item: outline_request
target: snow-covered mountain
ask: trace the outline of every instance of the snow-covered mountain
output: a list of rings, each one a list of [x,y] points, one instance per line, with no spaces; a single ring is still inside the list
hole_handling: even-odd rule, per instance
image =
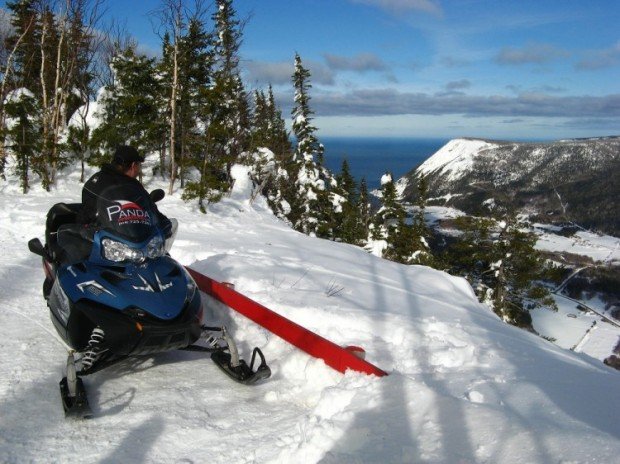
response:
[[[422,174],[428,178],[431,204],[452,206],[471,214],[483,214],[488,211],[485,205],[493,201],[511,205],[527,212],[536,220],[547,223],[573,222],[585,227],[620,237],[620,205],[617,200],[620,195],[620,137],[566,140],[549,143],[524,143],[492,141],[473,139],[453,139],[417,168],[399,180],[399,184],[404,191],[404,199],[411,201],[416,197],[416,178]]]
[[[620,453],[620,430],[618,424],[620,373],[583,353],[567,351],[524,331],[505,324],[478,302],[466,281],[425,267],[400,265],[373,256],[356,247],[314,238],[293,231],[273,216],[261,197],[251,201],[251,187],[244,168],[236,168],[235,191],[204,214],[181,200],[179,192],[162,200],[160,210],[180,221],[179,235],[171,254],[179,261],[217,279],[233,282],[239,291],[338,344],[364,346],[367,359],[391,374],[381,379],[351,372],[341,375],[248,320],[205,297],[206,322],[226,322],[245,357],[255,344],[263,349],[274,375],[254,388],[234,384],[200,353],[173,352],[131,360],[84,378],[96,418],[84,423],[64,420],[58,389],[67,354],[56,338],[41,292],[43,276],[40,259],[27,251],[27,239],[43,236],[45,212],[55,201],[78,202],[81,188],[76,173],[66,173],[52,193],[36,189],[24,196],[12,180],[0,184],[0,463],[96,462],[325,463],[497,463],[616,462]],[[147,188],[161,187],[159,180],[148,180]]]

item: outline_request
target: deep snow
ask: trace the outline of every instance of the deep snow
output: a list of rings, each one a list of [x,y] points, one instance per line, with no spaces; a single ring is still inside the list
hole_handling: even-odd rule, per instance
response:
[[[39,258],[29,253],[25,243],[34,236],[43,237],[45,212],[55,201],[78,202],[81,188],[74,173],[63,179],[52,193],[35,190],[24,196],[12,182],[0,182],[0,452],[0,463],[42,462],[302,463],[544,463],[619,462],[620,430],[618,423],[620,374],[589,356],[564,350],[538,337],[505,324],[480,304],[465,281],[425,267],[400,265],[377,258],[356,247],[308,237],[293,231],[271,214],[260,197],[251,204],[244,170],[238,170],[235,192],[202,216],[194,206],[182,202],[178,192],[160,202],[162,212],[179,220],[179,233],[171,254],[182,263],[219,280],[233,282],[237,290],[339,344],[364,346],[368,360],[391,374],[381,379],[355,373],[339,374],[251,322],[205,297],[209,321],[225,321],[246,357],[254,345],[262,347],[274,374],[269,380],[252,388],[232,383],[211,362],[198,353],[174,352],[132,360],[84,378],[96,417],[89,421],[64,420],[58,389],[67,353],[55,337],[40,289],[43,277]],[[151,181],[148,188],[164,185]]]

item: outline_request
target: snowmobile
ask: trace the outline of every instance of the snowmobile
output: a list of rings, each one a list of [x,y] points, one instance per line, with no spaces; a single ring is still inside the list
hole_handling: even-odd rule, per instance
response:
[[[203,309],[200,292],[192,278],[183,266],[170,257],[169,252],[176,234],[176,220],[172,220],[164,227],[154,203],[165,197],[162,189],[154,190],[148,197],[134,186],[117,186],[106,190],[97,201],[98,226],[86,226],[75,222],[81,204],[57,203],[48,211],[44,246],[37,237],[28,242],[30,251],[42,257],[45,276],[43,291],[54,327],[69,349],[65,376],[60,382],[60,390],[65,416],[92,417],[82,377],[94,373],[133,356],[147,355],[177,349],[205,352],[233,380],[246,384],[253,384],[270,376],[271,372],[260,349],[255,348],[249,365],[239,357],[235,342],[225,328],[202,325]],[[260,362],[255,370],[253,365],[259,357]]]

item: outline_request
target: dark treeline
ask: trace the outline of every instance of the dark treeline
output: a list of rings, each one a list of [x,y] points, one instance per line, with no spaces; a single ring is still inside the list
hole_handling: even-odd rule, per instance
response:
[[[487,303],[508,322],[529,326],[528,306],[546,299],[547,293],[532,285],[527,273],[544,267],[533,248],[532,238],[520,234],[513,222],[462,222],[463,238],[440,253],[431,249],[432,232],[425,223],[426,186],[423,178],[418,183],[418,202],[406,211],[390,174],[382,178],[380,205],[372,208],[365,180],[358,182],[351,176],[346,159],[339,174],[333,175],[324,165],[324,148],[316,136],[311,105],[311,73],[296,54],[292,79],[294,98],[291,135],[270,87],[248,93],[241,78],[239,51],[244,23],[235,10],[232,0],[220,0],[207,4],[201,0],[163,0],[151,15],[161,40],[161,55],[157,59],[140,53],[137,42],[118,26],[102,27],[103,0],[14,0],[6,3],[10,23],[0,33],[0,177],[17,176],[24,194],[37,182],[50,191],[61,168],[80,165],[83,183],[86,165],[99,166],[109,161],[115,146],[128,143],[158,159],[153,172],[169,182],[169,191],[179,188],[185,201],[196,201],[204,213],[208,203],[217,201],[232,188],[231,167],[238,162],[249,166],[257,194],[264,194],[275,214],[301,233],[356,244],[399,263],[428,265],[467,277]]]

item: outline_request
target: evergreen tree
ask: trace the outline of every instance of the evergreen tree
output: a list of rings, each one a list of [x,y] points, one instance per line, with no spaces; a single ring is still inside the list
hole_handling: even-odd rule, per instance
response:
[[[541,306],[557,309],[548,291],[540,282],[548,275],[549,268],[542,256],[534,247],[536,243],[535,235],[524,231],[523,226],[513,215],[508,215],[501,219],[463,217],[456,220],[456,225],[463,233],[459,240],[448,249],[445,260],[451,264],[450,272],[468,278],[480,300],[487,304],[506,322],[522,327],[531,328],[531,317],[528,310]]]
[[[0,163],[0,173],[4,173],[8,153],[12,153],[17,161],[16,166],[23,192],[27,193],[30,188],[30,172],[34,165],[41,165],[40,161],[34,161],[41,155],[32,148],[41,146],[41,108],[39,101],[41,52],[40,17],[36,0],[7,1],[6,6],[11,16],[12,31],[5,40],[5,45],[12,55],[4,74],[1,101],[0,135],[2,144],[2,153]]]
[[[267,95],[261,90],[254,91],[254,104],[252,122],[251,150],[263,147],[267,148],[273,152],[278,162],[285,162],[290,161],[291,147],[284,121],[282,115],[275,102],[272,86],[270,84]]]
[[[386,173],[381,180],[381,206],[375,214],[373,220],[374,226],[374,239],[379,240],[384,239],[389,241],[390,235],[390,229],[395,229],[400,219],[402,219],[407,215],[402,205],[399,201],[396,189],[391,173]]]
[[[293,80],[295,92],[295,104],[292,111],[293,122],[292,127],[297,143],[293,159],[295,166],[291,169],[296,186],[296,194],[291,200],[291,219],[296,229],[308,234],[333,239],[334,215],[333,201],[340,201],[328,192],[334,182],[327,170],[315,161],[315,156],[322,158],[323,147],[319,144],[315,135],[316,129],[311,123],[313,112],[310,107],[310,72],[304,67],[300,56],[296,53]]]
[[[232,182],[230,175],[230,168],[244,150],[248,150],[250,139],[250,109],[247,95],[240,76],[239,65],[239,49],[242,37],[241,22],[237,19],[232,0],[216,0],[217,10],[213,17],[215,23],[216,35],[215,49],[216,57],[215,83],[213,96],[217,103],[214,108],[216,112],[211,123],[214,127],[213,133],[217,158],[217,168],[222,170],[230,186]]]
[[[180,169],[181,188],[185,186],[185,172],[188,167],[193,166],[199,168],[203,160],[201,154],[205,151],[206,143],[202,126],[200,122],[200,113],[203,107],[208,105],[209,91],[212,81],[214,58],[212,38],[204,29],[204,23],[195,17],[190,19],[186,34],[181,38],[179,60],[179,86],[177,110],[177,141],[178,165]]]
[[[353,177],[350,172],[348,161],[344,158],[340,173],[336,176],[337,184],[337,192],[343,199],[339,210],[335,213],[334,238],[345,242],[358,245],[363,245],[366,238],[362,222],[362,208],[360,208],[360,194],[357,189],[357,185]]]
[[[263,91],[255,90],[254,95],[254,107],[252,125],[251,149],[254,150],[261,147],[271,148],[269,146],[269,117],[266,97]]]
[[[499,222],[499,231],[493,247],[496,260],[492,262],[490,268],[492,277],[490,285],[493,290],[493,308],[505,321],[517,326],[526,327],[531,327],[531,317],[528,310],[542,306],[546,306],[557,309],[547,289],[539,283],[547,275],[549,268],[539,252],[534,248],[537,240],[535,234],[525,231],[515,215],[508,215],[504,220]]]
[[[155,60],[142,55],[137,54],[134,47],[129,47],[113,59],[114,81],[113,85],[107,87],[102,99],[101,115],[103,122],[93,133],[92,138],[93,145],[99,150],[99,155],[95,155],[91,162],[96,165],[109,160],[105,153],[111,153],[116,145],[127,144],[135,145],[141,152],[148,152],[157,149],[161,140],[161,120],[157,97],[160,93],[160,83],[155,76]]]
[[[269,122],[268,126],[269,130],[268,142],[268,146],[276,156],[276,160],[283,162],[288,162],[292,153],[291,144],[289,138],[289,134],[286,128],[286,124],[281,111],[276,104],[272,86],[269,84],[266,100],[267,117]]]
[[[278,217],[291,224],[291,206],[288,200],[295,197],[295,185],[289,181],[294,176],[289,173],[292,161],[291,156],[292,151],[286,126],[281,112],[275,102],[271,84],[268,89],[267,95],[261,90],[254,91],[254,106],[252,128],[252,139],[251,150],[255,153],[257,149],[268,148],[274,157],[254,156],[253,161],[253,171],[255,175],[255,182],[262,194],[266,197],[271,208]]]
[[[87,14],[87,2],[72,0],[59,4],[49,1],[22,0],[8,3],[7,6],[11,12],[14,31],[7,39],[5,45],[12,50],[11,59],[4,77],[2,93],[19,88],[27,88],[37,102],[29,107],[37,110],[38,114],[30,115],[30,119],[38,119],[38,130],[30,135],[36,139],[31,143],[39,146],[42,160],[37,166],[44,188],[48,189],[55,180],[57,170],[67,162],[62,136],[71,113],[89,99],[86,90],[78,98],[76,90],[88,88],[92,77],[89,72],[93,39],[84,23],[84,18]],[[0,122],[4,122],[4,110],[0,114]]]
[[[254,95],[254,105],[252,127],[252,134],[251,153],[248,154],[246,163],[252,166],[253,181],[258,189],[267,199],[275,214],[286,220],[285,216],[290,213],[290,206],[284,198],[283,190],[288,193],[286,189],[289,178],[288,173],[284,167],[290,160],[291,149],[281,112],[276,106],[273,95],[272,87],[270,85],[267,96],[262,90],[255,90]]]
[[[489,287],[484,281],[486,273],[492,261],[493,232],[495,221],[489,218],[462,216],[454,220],[455,227],[461,232],[460,237],[443,252],[443,261],[449,264],[449,273],[467,278],[481,301],[488,301]]]
[[[355,180],[350,171],[348,160],[345,158],[342,163],[341,170],[339,174],[336,178],[337,182],[340,189],[347,198],[353,203],[357,203],[357,191],[356,193],[357,186]]]
[[[410,238],[413,243],[414,254],[413,263],[422,265],[433,266],[434,262],[428,241],[431,235],[430,230],[425,221],[425,214],[428,186],[427,180],[425,176],[421,175],[418,179],[417,186],[417,196],[415,204],[415,209],[413,217],[411,236]]]
[[[359,198],[357,204],[357,208],[359,212],[360,228],[359,236],[362,243],[368,241],[370,237],[370,227],[372,219],[371,207],[367,184],[365,178],[362,178],[360,182],[359,191]]]
[[[30,91],[24,90],[16,91],[9,99],[6,108],[7,115],[10,119],[10,126],[7,132],[7,138],[16,161],[15,172],[20,180],[20,185],[24,194],[31,189],[30,170],[40,175],[45,166],[40,155],[40,140],[38,136],[40,129],[40,120],[34,116],[40,113],[35,96]]]
[[[382,206],[375,214],[373,223],[372,238],[375,240],[385,240],[387,245],[383,252],[383,257],[390,260],[406,264],[411,264],[415,257],[416,252],[413,227],[407,221],[407,214],[399,198],[391,173],[387,173],[382,177],[381,184],[381,200]]]
[[[293,122],[292,129],[297,141],[295,156],[296,160],[308,161],[314,164],[314,155],[318,149],[318,141],[315,135],[317,129],[311,124],[313,112],[310,107],[310,98],[309,91],[312,87],[309,81],[311,75],[309,70],[304,67],[300,56],[296,53],[294,62],[295,70],[293,76],[293,83],[295,91],[295,105],[292,111]]]
[[[199,169],[200,175],[199,179],[188,183],[183,195],[184,199],[197,198],[201,211],[206,211],[206,202],[218,201],[231,186],[230,168],[250,145],[250,110],[246,92],[240,76],[238,51],[241,43],[241,23],[237,18],[231,0],[217,0],[216,5],[217,10],[212,17],[215,25],[214,40],[208,42],[212,52],[209,56],[210,64],[210,84],[200,86],[199,93],[201,103],[198,112],[198,120],[202,130],[202,139],[198,145],[198,155],[194,157],[194,165]]]
[[[37,7],[38,0],[15,0],[6,2],[7,9],[11,16],[12,33],[7,37],[5,46],[9,50],[14,51],[14,55],[12,67],[12,73],[10,77],[12,82],[9,87],[13,89],[20,87],[29,89],[33,94],[39,87],[41,55],[40,46],[40,25]]]
[[[387,248],[384,250],[383,257],[390,260],[404,264],[413,264],[417,262],[416,258],[419,252],[416,248],[416,240],[415,233],[412,226],[406,222],[406,216],[399,216],[395,223],[391,223],[387,228]]]

